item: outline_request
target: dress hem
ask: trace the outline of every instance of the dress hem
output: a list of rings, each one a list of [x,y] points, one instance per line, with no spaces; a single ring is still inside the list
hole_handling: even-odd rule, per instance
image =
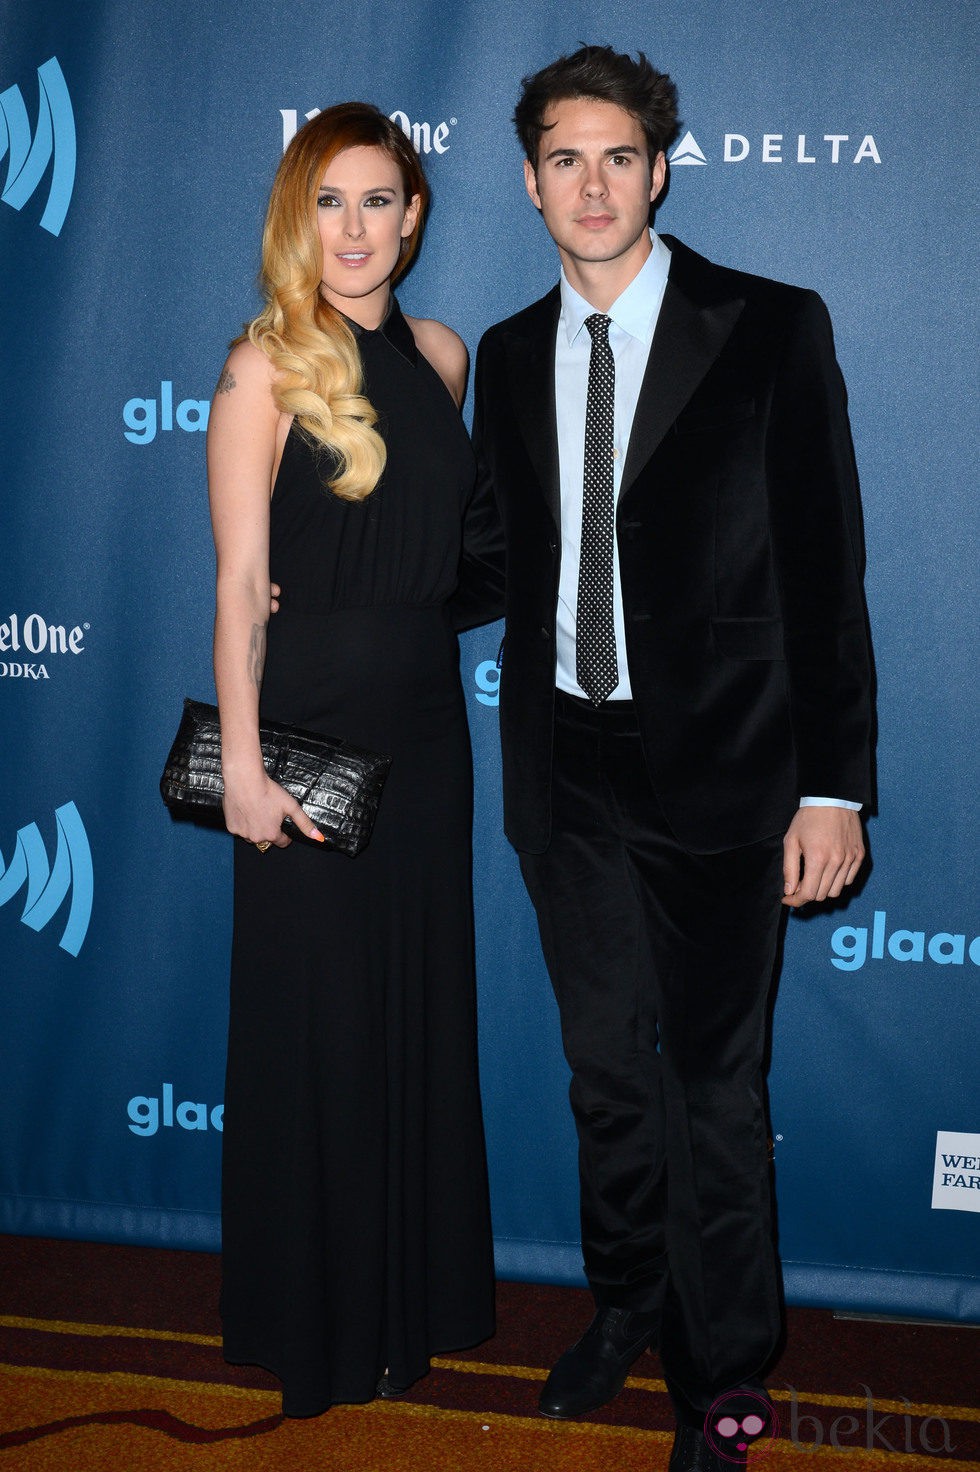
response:
[[[496,1333],[496,1321],[491,1319],[489,1327],[472,1337],[468,1336],[463,1340],[454,1335],[451,1343],[433,1346],[428,1352],[428,1363],[410,1382],[405,1388],[405,1392],[410,1390],[431,1371],[431,1359],[447,1353],[470,1349],[485,1342]],[[323,1414],[334,1406],[367,1404],[380,1398],[374,1389],[370,1394],[361,1396],[347,1395],[328,1400],[316,1409],[307,1410],[283,1409],[282,1414],[289,1419],[309,1419]],[[282,1375],[262,1358],[247,1353],[233,1354],[222,1352],[226,1364],[237,1366],[251,1366],[259,1368],[274,1376],[283,1385]],[[378,1372],[379,1380],[384,1370]]]

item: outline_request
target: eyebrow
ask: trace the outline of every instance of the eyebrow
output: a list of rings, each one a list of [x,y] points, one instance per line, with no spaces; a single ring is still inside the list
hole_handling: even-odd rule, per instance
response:
[[[382,193],[390,194],[393,196],[398,192],[394,186],[382,185],[376,187],[354,192],[363,196]],[[319,192],[330,192],[343,195],[344,191],[329,183],[322,183],[317,186]]]
[[[558,157],[572,157],[579,158],[584,156],[584,150],[577,148],[561,147],[548,151],[545,162]],[[603,149],[603,156],[606,157],[624,154],[639,156],[641,151],[633,145],[622,145]]]

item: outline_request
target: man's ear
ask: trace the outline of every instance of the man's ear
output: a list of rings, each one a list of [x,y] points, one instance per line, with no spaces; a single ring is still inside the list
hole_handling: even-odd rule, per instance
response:
[[[541,210],[541,203],[538,191],[535,170],[530,161],[531,160],[524,159],[524,168],[525,186],[529,196],[537,209]]]
[[[664,187],[666,175],[666,156],[662,150],[657,155],[653,163],[651,174],[651,188],[650,197],[651,203],[655,203]]]

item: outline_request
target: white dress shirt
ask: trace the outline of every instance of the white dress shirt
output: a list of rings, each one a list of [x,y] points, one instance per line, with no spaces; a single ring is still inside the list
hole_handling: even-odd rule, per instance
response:
[[[575,631],[581,540],[585,430],[591,337],[583,323],[597,310],[572,287],[562,271],[560,286],[561,308],[555,352],[556,413],[559,454],[562,548],[557,614],[557,687],[584,699],[584,693],[576,680]],[[652,250],[638,273],[605,314],[610,318],[609,341],[615,363],[614,437],[614,503],[618,504],[623,470],[634,415],[668,277],[670,253],[652,230]],[[613,613],[619,683],[609,698],[613,700],[631,699],[626,648],[618,540],[613,538]]]

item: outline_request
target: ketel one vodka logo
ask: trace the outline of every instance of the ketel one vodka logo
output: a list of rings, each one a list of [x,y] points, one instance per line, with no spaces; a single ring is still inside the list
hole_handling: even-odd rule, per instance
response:
[[[36,128],[32,136],[27,110],[20,88],[15,83],[0,94],[0,161],[7,160],[6,180],[0,198],[19,212],[38,190],[50,162],[51,171],[46,204],[40,220],[41,227],[53,235],[59,235],[65,220],[73,191],[76,163],[76,137],[73,111],[65,79],[57,59],[53,57],[38,68],[38,107]]]
[[[424,157],[432,153],[443,154],[450,150],[450,130],[457,126],[456,116],[434,123],[427,121],[412,121],[404,111],[396,110],[389,115],[389,119],[397,125],[411,141],[417,152]],[[301,125],[297,109],[280,109],[283,132],[283,152],[286,149]],[[309,121],[320,114],[321,109],[314,108],[303,115],[303,122]]]
[[[52,658],[64,655],[77,656],[84,653],[86,635],[90,628],[89,622],[68,628],[64,625],[48,623],[42,615],[35,612],[23,618],[12,612],[4,622],[0,622],[0,678],[21,678],[31,680],[48,680],[49,676],[48,663]]]
[[[91,852],[85,828],[74,802],[69,802],[55,810],[57,826],[57,845],[53,865],[50,860],[37,824],[32,822],[18,830],[10,863],[6,865],[0,848],[0,907],[25,891],[21,921],[38,933],[51,922],[70,895],[68,914],[59,943],[62,949],[77,958],[87,933],[93,904],[93,869]]]

